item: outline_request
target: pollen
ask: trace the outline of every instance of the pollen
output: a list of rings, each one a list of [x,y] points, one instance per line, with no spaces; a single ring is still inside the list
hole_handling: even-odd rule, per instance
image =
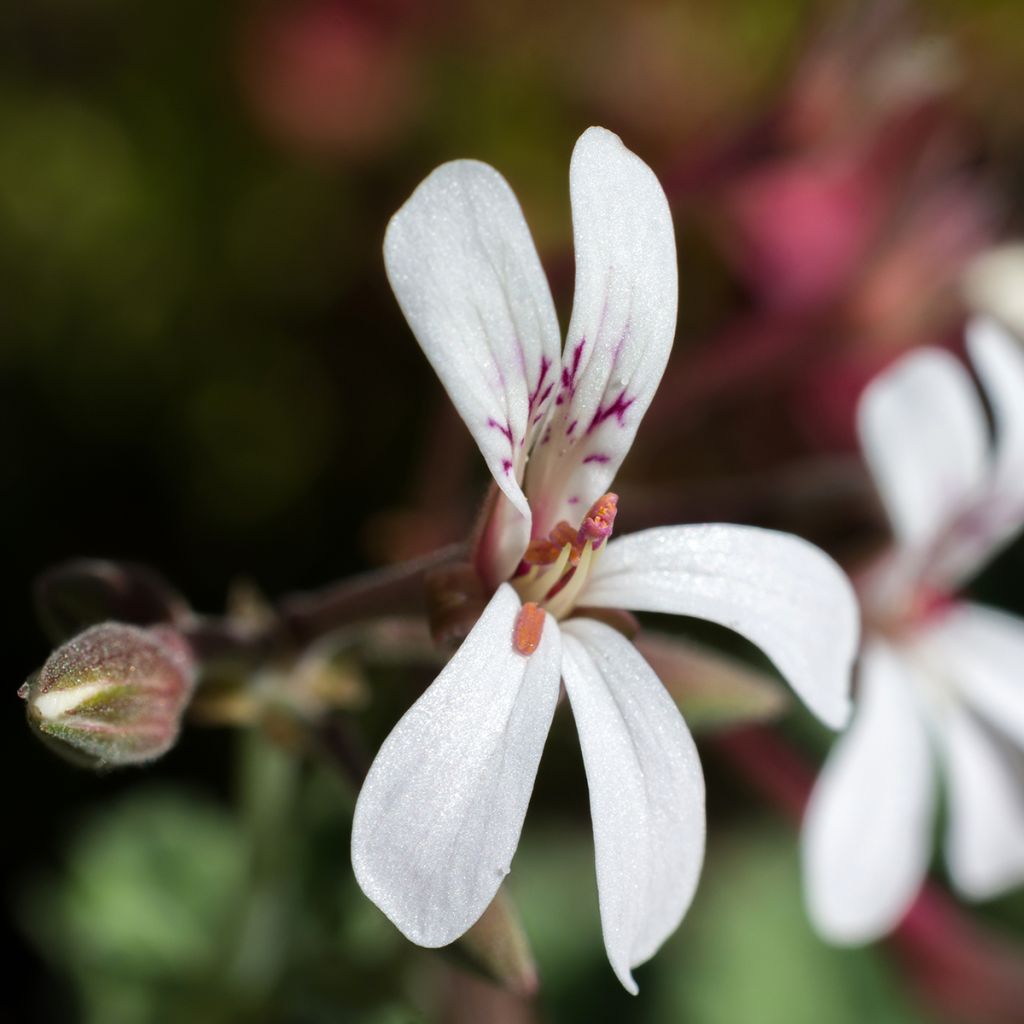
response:
[[[536,602],[525,602],[519,612],[515,622],[513,633],[513,642],[517,651],[526,657],[537,651],[540,642],[545,620],[545,611]]]

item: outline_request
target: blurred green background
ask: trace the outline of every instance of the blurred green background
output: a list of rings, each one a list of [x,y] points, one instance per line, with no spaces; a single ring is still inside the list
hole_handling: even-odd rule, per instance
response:
[[[964,309],[950,289],[972,252],[1019,229],[1024,208],[1024,7],[1011,0],[942,0],[913,7],[739,0],[623,4],[399,0],[130,4],[122,0],[37,0],[0,9],[0,433],[6,440],[2,503],[9,694],[2,749],[7,784],[3,895],[8,952],[0,1018],[15,1021],[353,1021],[386,1024],[430,1020],[682,1021],[703,1024],[918,1022],[934,1018],[886,949],[837,953],[814,938],[802,914],[794,832],[709,752],[711,848],[697,903],[681,931],[639,975],[639,999],[620,991],[601,951],[584,781],[572,726],[561,719],[545,757],[512,883],[541,970],[542,995],[530,1011],[432,953],[411,949],[358,892],[346,858],[352,793],[323,767],[297,767],[272,749],[226,730],[190,729],[168,758],[146,770],[96,777],[61,764],[29,735],[14,690],[49,652],[32,612],[31,581],[45,567],[78,554],[142,561],[160,569],[202,610],[219,611],[231,582],[246,577],[269,594],[314,586],[463,537],[484,487],[483,470],[389,294],[379,250],[387,218],[441,160],[470,155],[497,165],[519,195],[566,319],[572,282],[567,170],[574,139],[592,122],[613,129],[660,174],[675,209],[681,256],[681,322],[674,358],[623,487],[623,525],[719,517],[797,529],[849,558],[877,539],[878,521],[851,448],[851,395],[879,364],[906,345],[956,336]],[[843,249],[811,228],[847,203],[875,211],[874,235],[823,285],[788,253],[791,239]],[[791,190],[757,205],[762,172],[788,166],[853,169],[851,192]],[[1024,612],[1019,544],[978,585],[991,601]],[[981,912],[1024,935],[1020,894]],[[855,55],[817,75],[806,55],[844,53]],[[908,59],[871,77],[890,43]],[[825,739],[798,716],[795,731],[821,750]],[[882,24],[856,43],[870,6]]]

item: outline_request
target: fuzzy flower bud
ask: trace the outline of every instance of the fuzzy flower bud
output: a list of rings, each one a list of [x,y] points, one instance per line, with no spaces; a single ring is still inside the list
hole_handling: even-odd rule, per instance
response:
[[[27,701],[28,722],[39,735],[68,759],[97,769],[146,762],[163,755],[176,741],[182,716],[190,698],[196,678],[196,668],[189,646],[179,634],[167,627],[144,628],[111,622],[93,626],[53,652],[40,671],[21,687],[18,694]]]

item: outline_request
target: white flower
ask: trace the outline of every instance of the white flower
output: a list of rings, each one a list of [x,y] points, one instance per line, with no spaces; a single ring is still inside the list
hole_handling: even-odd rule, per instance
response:
[[[483,453],[501,494],[491,509],[479,550],[478,567],[493,596],[472,631],[439,677],[396,725],[372,765],[356,806],[352,844],[354,871],[364,891],[412,941],[431,948],[452,942],[477,921],[509,871],[562,681],[576,718],[589,785],[602,924],[609,960],[625,988],[637,991],[630,969],[650,958],[681,921],[694,893],[704,852],[704,780],[694,743],[674,703],[633,645],[611,626],[577,613],[581,608],[647,610],[697,616],[729,626],[762,647],[815,713],[836,728],[847,718],[849,677],[859,627],[853,590],[831,559],[796,537],[745,527],[714,525],[654,529],[608,543],[618,499],[606,492],[661,378],[676,327],[677,275],[673,230],[665,196],[651,170],[606,130],[589,129],[575,147],[570,170],[577,290],[564,355],[551,295],[520,208],[502,176],[474,160],[448,163],[429,176],[394,217],[384,242],[388,276],[411,327]]]
[[[860,667],[857,709],[850,730],[837,742],[814,789],[805,819],[803,842],[806,896],[817,930],[834,942],[855,943],[877,938],[897,924],[919,890],[929,864],[936,811],[937,767],[942,767],[950,806],[945,855],[954,885],[967,897],[984,899],[1024,879],[1024,779],[1019,770],[1024,744],[1024,622],[997,610],[953,599],[953,592],[1024,525],[1024,352],[995,322],[978,319],[968,326],[968,348],[991,407],[997,436],[993,447],[981,398],[964,366],[947,352],[926,348],[906,356],[868,386],[858,410],[863,450],[892,524],[896,546],[870,579],[864,597],[866,636]]]

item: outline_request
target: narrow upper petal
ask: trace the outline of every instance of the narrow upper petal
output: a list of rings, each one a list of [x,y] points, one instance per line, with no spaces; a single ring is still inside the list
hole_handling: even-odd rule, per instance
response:
[[[947,613],[929,633],[936,661],[961,698],[978,714],[1024,749],[1024,621],[1002,611],[968,603],[961,603]]]
[[[609,960],[618,978],[632,994],[638,991],[630,969],[649,959],[678,926],[690,905],[702,866],[705,836],[704,780],[696,747],[675,705],[652,670],[628,640],[608,626],[584,617],[563,623],[563,678],[577,725],[587,776],[594,833],[598,890],[604,940]]]
[[[947,861],[954,884],[967,897],[978,899],[987,898],[1024,881],[1024,788],[1020,752],[1011,750],[992,730],[973,717],[967,709],[953,701],[944,711],[940,732],[947,768],[950,810],[946,846]]]
[[[988,513],[992,519],[993,543],[997,544],[1017,531],[1024,523],[1024,346],[997,322],[988,318],[977,318],[968,323],[967,342],[972,361],[983,384],[992,409],[995,425],[995,456]]]
[[[512,588],[503,584],[447,667],[393,729],[374,760],[359,796],[353,821],[352,858],[356,878],[364,891],[410,940],[427,947],[443,946],[463,934],[484,912],[510,868],[559,690],[560,637],[556,622],[548,616],[537,650],[527,658],[513,649],[513,628],[521,603]]]
[[[858,410],[858,425],[862,448],[898,541],[908,548],[920,549],[929,546],[977,499],[989,471],[988,432],[979,395],[967,371],[955,357],[939,349],[920,349],[904,357],[872,381],[862,396]]]
[[[554,391],[560,347],[558,324],[548,284],[517,200],[503,177],[488,165],[468,159],[444,164],[425,179],[390,222],[383,245],[387,273],[397,299],[419,343],[480,448],[496,481],[524,518],[530,515],[520,484],[532,432],[538,426]]]
[[[967,342],[970,355],[991,404],[996,426],[996,478],[1001,486],[1010,488],[1019,494],[1024,494],[1024,348],[1006,329],[992,319],[980,317],[969,322],[967,330]]]
[[[802,838],[805,895],[812,920],[819,933],[833,942],[854,944],[878,938],[897,924],[921,886],[929,862],[935,802],[934,771],[924,717],[916,702],[909,666],[883,643],[875,642],[866,647],[862,658],[857,706],[851,728],[838,739],[816,783],[805,816]]]
[[[859,611],[852,587],[842,570],[819,549],[795,536],[751,527],[715,524],[655,528],[610,542],[577,604],[687,615],[719,623],[745,636],[767,655],[805,703],[823,722],[838,729],[849,716],[851,671],[859,635]]]
[[[545,534],[560,518],[575,522],[590,503],[606,490],[626,454],[662,375],[674,336],[677,306],[677,264],[672,220],[664,193],[651,169],[607,130],[592,127],[580,137],[573,153],[570,176],[576,267],[575,298],[555,401],[528,473],[528,491],[536,520],[534,534]]]

